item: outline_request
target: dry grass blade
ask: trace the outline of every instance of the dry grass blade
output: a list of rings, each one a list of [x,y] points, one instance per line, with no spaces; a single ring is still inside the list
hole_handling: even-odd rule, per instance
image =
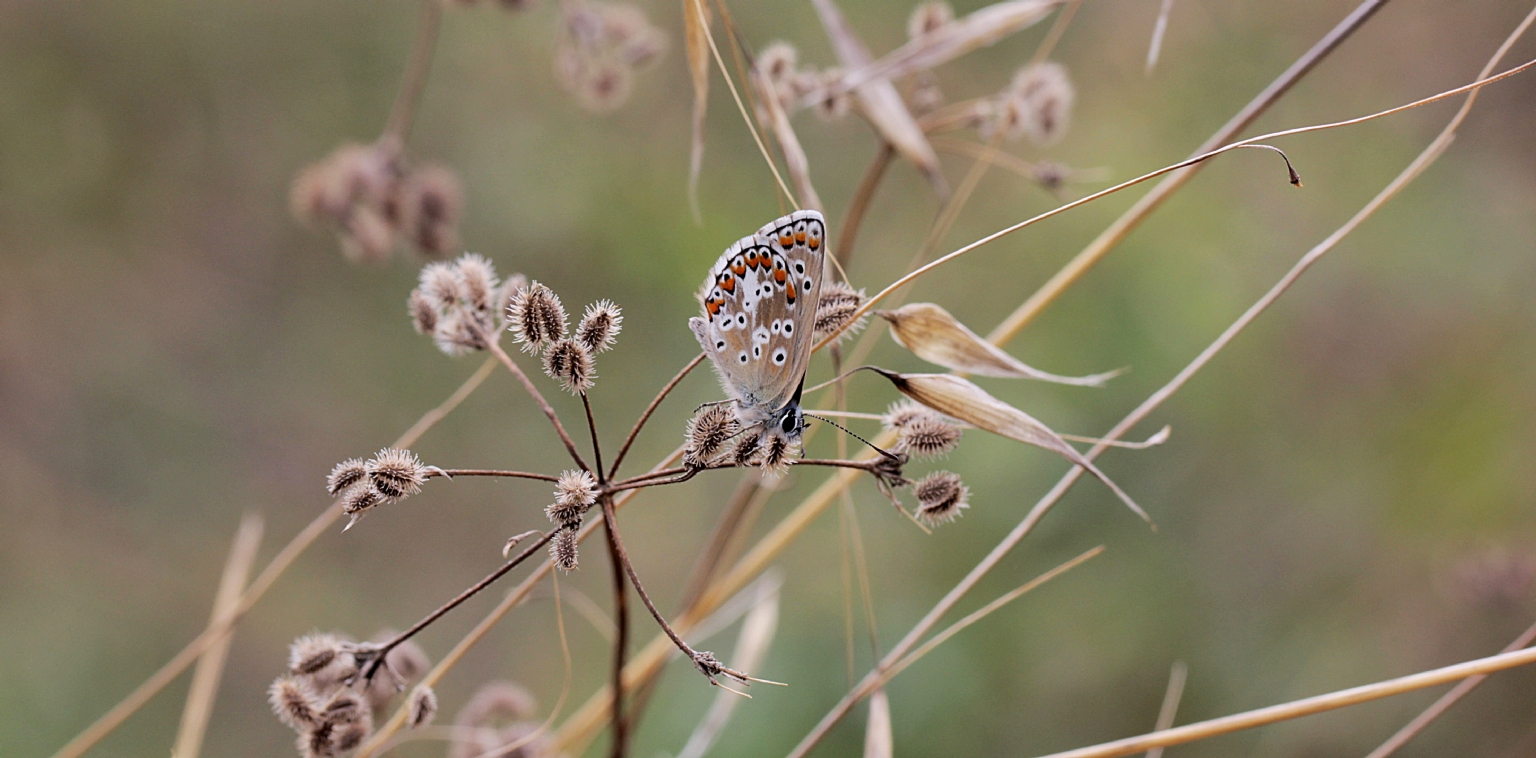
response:
[[[1089,460],[1048,427],[1024,412],[995,398],[974,384],[958,376],[943,374],[901,374],[876,368],[877,372],[889,379],[899,391],[923,405],[987,431],[1058,453],[1073,463],[1084,468],[1108,487],[1134,512],[1150,524],[1152,519],[1135,501]]]
[[[823,210],[822,203],[811,182],[808,158],[781,104],[764,72],[754,68],[751,75],[760,103],[770,122],[763,126],[771,129],[785,158],[786,168],[798,192],[802,208]]]
[[[858,85],[850,87],[860,107],[860,111],[887,143],[921,171],[941,197],[949,194],[937,155],[890,80],[886,78],[868,77]],[[855,36],[834,0],[812,0],[841,65],[848,70],[865,67],[871,63],[871,56],[861,41]]]
[[[761,585],[753,606],[743,622],[731,664],[734,669],[745,671],[758,670],[776,633],[779,613],[779,598],[776,584],[766,583]],[[723,690],[716,697],[709,710],[676,758],[701,758],[719,738],[736,706],[743,699]]]
[[[1160,731],[1169,729],[1173,724],[1182,695],[1187,678],[1187,666],[1181,661],[1176,661],[1171,667],[1169,679],[1165,695],[1154,729]],[[1146,758],[1161,758],[1164,748],[1160,746],[1147,751]]]
[[[1166,31],[1168,21],[1173,5],[1173,0],[1162,0],[1158,16],[1155,23],[1148,51],[1145,67],[1145,72],[1149,77],[1153,72],[1160,56],[1160,52]]]
[[[1397,678],[1179,727],[1074,750],[1051,754],[1043,758],[1117,758],[1159,747],[1177,745],[1366,702],[1536,662],[1536,649],[1524,649]]]
[[[233,628],[228,628],[200,658],[194,672],[173,753],[177,758],[198,758],[233,636]],[[242,519],[227,559],[214,602],[210,626],[230,627],[261,540],[264,522],[260,515],[248,512]]]
[[[869,711],[864,745],[863,758],[893,758],[894,748],[889,700],[884,690],[874,691],[870,698]]]
[[[687,59],[694,96],[692,111],[692,128],[688,196],[691,211],[697,223],[702,217],[698,202],[698,181],[701,174],[705,143],[704,131],[709,89],[709,48],[704,29],[711,21],[711,13],[701,0],[683,0],[684,39]]]
[[[893,311],[876,311],[877,315],[889,322],[892,338],[920,358],[953,371],[991,377],[1032,379],[1070,385],[1099,387],[1122,371],[1115,371],[1081,377],[1066,377],[1045,372],[1029,366],[982,339],[940,306],[930,303],[913,303]]]
[[[1044,19],[1063,0],[1012,0],[984,7],[934,32],[909,42],[878,60],[856,69],[850,68],[840,84],[843,89],[852,89],[877,80],[893,80],[909,74],[934,68],[982,47],[989,46]]]

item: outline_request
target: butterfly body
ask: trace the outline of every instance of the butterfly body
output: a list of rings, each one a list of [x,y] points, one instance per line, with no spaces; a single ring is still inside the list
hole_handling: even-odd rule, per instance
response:
[[[797,442],[805,425],[800,408],[800,394],[813,340],[814,320],[821,289],[826,242],[826,223],[819,212],[801,210],[775,220],[727,248],[711,269],[699,296],[704,313],[689,320],[690,328],[716,369],[744,428],[755,429],[761,437],[779,436],[791,443]]]

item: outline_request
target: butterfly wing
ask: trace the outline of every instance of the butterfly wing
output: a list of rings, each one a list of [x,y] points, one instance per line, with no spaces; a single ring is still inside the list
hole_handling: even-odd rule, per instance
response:
[[[816,306],[820,292],[826,243],[824,218],[817,211],[798,211],[772,222],[728,248],[712,268],[700,294],[703,314],[690,320],[690,326],[721,377],[724,386],[746,412],[766,415],[787,405],[803,378],[809,359]]]

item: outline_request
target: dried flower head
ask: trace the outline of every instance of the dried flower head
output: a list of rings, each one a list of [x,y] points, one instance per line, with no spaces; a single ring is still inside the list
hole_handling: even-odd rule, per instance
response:
[[[887,431],[893,431],[899,433],[908,426],[921,420],[936,419],[943,420],[942,416],[936,412],[912,400],[902,400],[890,405],[883,419],[883,425]]]
[[[925,2],[915,6],[909,18],[907,28],[909,39],[916,39],[939,30],[954,20],[954,10],[948,2]]]
[[[603,299],[586,307],[584,315],[575,332],[575,339],[588,350],[594,353],[604,352],[612,347],[621,328],[622,316],[620,308],[610,300]]]
[[[633,89],[633,72],[631,67],[619,60],[609,60],[587,64],[579,85],[573,92],[582,106],[593,113],[606,113],[615,110],[628,101]]]
[[[344,531],[350,528],[370,510],[386,501],[385,497],[375,489],[370,481],[364,480],[356,484],[344,491],[341,497],[343,512],[351,517]]]
[[[340,237],[342,254],[347,260],[356,263],[381,263],[387,260],[394,247],[395,236],[393,229],[383,214],[371,208],[359,207],[352,211],[344,223]]]
[[[509,310],[509,323],[517,341],[522,343],[525,352],[534,353],[544,349],[552,343],[565,337],[567,328],[565,311],[559,297],[545,285],[535,281],[518,293]]]
[[[553,564],[563,572],[568,573],[575,570],[578,565],[578,553],[577,532],[572,529],[560,529],[550,544],[550,551]]]
[[[528,288],[528,280],[525,275],[518,273],[510,276],[504,281],[497,294],[496,303],[496,311],[500,316],[504,325],[509,324],[513,306],[522,291]]]
[[[1015,75],[1010,90],[1024,105],[1024,131],[1036,145],[1049,145],[1060,139],[1068,129],[1075,92],[1064,66],[1054,62],[1044,62],[1024,67]]]
[[[439,320],[432,334],[435,345],[445,354],[454,357],[487,349],[489,345],[489,338],[480,319],[474,314],[463,309],[453,309]]]
[[[587,110],[599,113],[611,111],[624,103],[630,95],[634,71],[654,63],[666,49],[666,36],[648,21],[643,12],[633,5],[572,0],[561,4],[563,13],[563,39],[557,45],[554,63],[556,79]]]
[[[357,721],[372,713],[371,709],[357,693],[348,688],[341,688],[334,692],[321,708],[321,719],[333,724],[349,724]]]
[[[582,470],[568,470],[563,472],[556,483],[554,503],[546,508],[546,514],[557,526],[572,529],[579,527],[586,511],[597,501],[597,487],[595,479],[590,472]]]
[[[408,298],[407,306],[414,330],[419,334],[430,335],[434,333],[441,314],[437,307],[427,297],[419,287],[412,290]]]
[[[739,434],[741,427],[735,411],[725,403],[704,406],[687,424],[685,434],[686,438],[683,459],[685,465],[698,468],[708,466],[731,440]]]
[[[327,491],[332,497],[336,497],[342,492],[366,476],[364,461],[360,458],[352,458],[339,463],[331,471],[327,478]]]
[[[402,234],[422,255],[431,258],[446,257],[459,247],[457,226],[462,216],[464,202],[462,186],[455,172],[440,165],[428,164],[415,169],[402,181],[396,202]]]
[[[289,672],[303,676],[327,678],[321,675],[339,665],[350,673],[356,667],[350,662],[351,644],[337,635],[316,633],[303,636],[291,643],[289,650]]]
[[[1023,97],[1012,91],[1006,91],[987,111],[987,119],[979,126],[979,134],[984,139],[990,140],[998,134],[1009,140],[1015,140],[1025,135],[1030,116],[1029,112],[1030,106]]]
[[[310,728],[301,732],[298,741],[298,748],[301,755],[305,758],[333,758],[338,754],[333,742],[337,725],[323,721]]]
[[[346,754],[355,750],[371,735],[373,727],[371,712],[365,710],[360,712],[358,719],[349,722],[337,724],[330,738],[331,746],[337,755]]]
[[[323,159],[300,172],[291,188],[290,201],[294,215],[301,221],[312,226],[324,223],[343,225],[358,204],[378,205],[390,192],[396,176],[394,151],[383,145],[344,144]]]
[[[388,448],[381,450],[365,464],[366,471],[375,489],[386,498],[399,499],[418,493],[422,484],[426,479],[427,468],[416,455],[408,450]]]
[[[961,437],[961,429],[936,414],[930,414],[916,419],[900,428],[900,449],[918,458],[933,458],[946,455],[955,449]]]
[[[777,434],[767,435],[766,441],[762,446],[762,451],[758,463],[764,472],[776,476],[783,476],[800,452],[800,444],[798,440],[794,441]]]
[[[591,388],[595,377],[592,353],[581,343],[573,339],[562,339],[551,346],[544,354],[544,371],[550,377],[558,381],[565,390],[573,394],[581,394]]]
[[[754,465],[759,462],[759,456],[762,451],[761,435],[754,433],[739,436],[738,441],[732,452],[733,464],[739,467]]]
[[[962,482],[958,475],[945,471],[938,471],[925,476],[915,484],[915,494],[919,503],[917,518],[926,524],[933,526],[955,520],[968,505],[969,490]]]
[[[318,724],[320,720],[319,706],[315,692],[305,679],[291,674],[281,676],[274,681],[269,689],[269,701],[276,716],[286,725],[296,730],[301,730]]]
[[[853,322],[854,315],[865,299],[863,290],[855,290],[844,281],[827,282],[822,289],[816,312],[814,327],[814,340],[819,341],[841,329],[839,341],[855,334],[863,328],[866,323],[866,318],[861,316],[857,321]]]
[[[779,40],[770,43],[757,55],[756,68],[766,76],[768,82],[776,87],[788,84],[796,72],[798,55],[796,48],[786,41]]]
[[[840,68],[832,67],[821,72],[818,83],[814,91],[818,94],[814,109],[815,114],[828,122],[840,119],[849,112],[852,100],[851,92],[839,86],[844,73]]]
[[[460,280],[465,301],[472,307],[478,310],[489,312],[495,304],[495,296],[500,283],[493,264],[483,256],[475,253],[465,253],[454,263]]]
[[[440,311],[445,311],[459,306],[463,293],[463,288],[456,266],[447,262],[434,262],[422,267],[418,275],[419,290],[427,301]]]
[[[431,723],[438,710],[438,702],[434,690],[430,687],[423,685],[417,687],[411,694],[407,723],[408,727],[413,729],[422,727]]]

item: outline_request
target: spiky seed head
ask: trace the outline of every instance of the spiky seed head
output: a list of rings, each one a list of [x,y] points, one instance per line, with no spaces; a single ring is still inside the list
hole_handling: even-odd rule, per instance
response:
[[[594,354],[604,352],[612,347],[621,329],[623,319],[620,308],[610,300],[603,299],[586,307],[584,315],[575,332],[575,339]]]
[[[434,690],[430,687],[423,685],[418,687],[412,692],[408,714],[408,727],[413,729],[425,726],[432,722],[438,710],[438,702]]]
[[[818,341],[841,329],[838,339],[840,341],[855,334],[863,328],[868,320],[862,315],[857,321],[853,321],[854,315],[865,299],[863,290],[855,290],[844,282],[828,282],[824,286],[819,299],[815,317],[813,338]]]
[[[509,309],[509,323],[516,340],[523,344],[524,351],[531,353],[539,352],[554,342],[565,337],[567,328],[565,311],[559,297],[545,285],[535,281],[520,291]]]
[[[315,692],[305,679],[291,674],[287,674],[277,678],[269,688],[269,701],[276,717],[286,725],[295,730],[301,730],[313,726],[319,722],[321,718]]]
[[[910,39],[916,39],[939,30],[953,21],[954,17],[954,10],[948,2],[926,2],[915,6],[908,20],[907,31]]]
[[[578,565],[577,531],[562,528],[551,542],[550,551],[553,564],[563,572],[568,573],[575,570]]]
[[[558,381],[564,389],[574,395],[584,393],[593,386],[595,375],[592,354],[583,344],[573,339],[562,339],[552,345],[544,355],[544,371],[550,377]]]
[[[734,465],[741,467],[753,465],[758,462],[762,447],[761,435],[754,433],[750,433],[738,437],[738,441],[733,449],[732,454]]]
[[[683,458],[685,465],[698,468],[708,466],[731,440],[740,432],[741,426],[734,410],[725,404],[708,405],[688,421],[686,428],[686,440]]]
[[[359,204],[378,204],[389,194],[394,183],[394,154],[378,145],[344,144],[324,158],[301,171],[292,185],[290,203],[295,216],[301,221],[312,226],[324,223],[344,225],[354,207]]]
[[[979,130],[981,138],[991,140],[997,133],[1009,140],[1015,140],[1025,135],[1030,117],[1030,105],[1023,97],[1012,91],[1007,91],[988,109],[988,117]]]
[[[331,738],[331,744],[336,753],[344,755],[357,749],[372,733],[373,725],[371,711],[362,710],[358,719],[342,724],[338,724]]]
[[[340,657],[349,652],[348,643],[337,635],[316,633],[298,637],[289,647],[289,669],[292,673],[304,676],[312,676],[329,667]]]
[[[489,345],[486,331],[477,314],[456,307],[439,320],[432,335],[435,344],[441,352],[452,357],[458,357],[469,353],[488,349]]]
[[[759,465],[764,472],[776,476],[783,476],[800,452],[800,445],[798,441],[793,442],[786,437],[776,434],[770,434],[763,445]]]
[[[334,724],[350,724],[360,719],[370,712],[370,708],[358,694],[349,688],[340,688],[324,704],[321,711],[322,719]]]
[[[426,296],[419,287],[412,290],[408,298],[408,312],[414,329],[418,334],[427,335],[433,334],[440,316],[439,310]]]
[[[1068,129],[1075,92],[1065,67],[1058,63],[1048,61],[1027,66],[1017,72],[1010,86],[1010,91],[1024,103],[1024,131],[1036,144],[1049,145],[1060,139]]]
[[[409,451],[395,448],[386,448],[381,450],[364,465],[371,481],[378,492],[387,498],[398,499],[419,493],[421,485],[426,479],[426,467],[415,454]]]
[[[820,93],[815,103],[814,111],[823,121],[837,121],[849,112],[852,100],[852,93],[839,85],[843,75],[843,70],[835,66],[824,70],[818,76],[818,81],[815,90]]]
[[[490,311],[494,306],[495,293],[500,283],[493,264],[483,256],[475,253],[465,253],[456,262],[456,269],[463,286],[464,298],[471,307],[481,311]]]
[[[916,483],[914,488],[919,504],[916,516],[920,521],[932,526],[952,521],[960,515],[962,510],[968,508],[969,491],[958,475],[945,471],[938,471],[924,477]]]
[[[333,742],[337,727],[333,723],[323,721],[300,733],[298,740],[298,748],[302,758],[335,758],[337,751]]]
[[[504,325],[508,324],[512,311],[512,307],[520,293],[528,287],[528,280],[525,275],[518,273],[510,276],[504,281],[497,294],[496,312]]]
[[[393,229],[382,214],[368,207],[357,207],[351,212],[344,224],[341,236],[341,248],[344,258],[351,262],[373,264],[382,263],[388,259],[393,248],[395,239]]]
[[[550,521],[558,528],[577,528],[581,526],[583,517],[587,509],[583,507],[563,504],[557,502],[546,506],[545,512]]]
[[[770,43],[759,54],[756,63],[757,69],[765,75],[768,81],[776,87],[789,81],[796,71],[798,56],[796,48],[786,41],[779,40]]]
[[[936,412],[912,400],[904,399],[889,406],[882,420],[884,427],[886,431],[899,433],[911,424],[921,421],[934,420],[943,420],[942,416]]]
[[[585,508],[595,504],[598,495],[597,484],[592,474],[585,470],[573,469],[562,472],[556,484],[555,494],[556,502],[561,504]]]
[[[918,458],[933,458],[946,455],[956,449],[961,437],[961,429],[936,414],[920,417],[900,428],[900,441],[901,449]]]
[[[403,181],[398,201],[402,234],[424,256],[430,258],[443,258],[458,248],[458,226],[464,206],[462,185],[454,172],[440,165],[428,164],[412,171]]]
[[[442,312],[459,306],[464,290],[458,271],[455,266],[447,262],[434,262],[423,267],[419,273],[419,290],[427,301]]]
[[[364,461],[360,458],[353,458],[338,463],[332,470],[327,478],[327,491],[332,497],[336,497],[342,492],[366,476]]]

